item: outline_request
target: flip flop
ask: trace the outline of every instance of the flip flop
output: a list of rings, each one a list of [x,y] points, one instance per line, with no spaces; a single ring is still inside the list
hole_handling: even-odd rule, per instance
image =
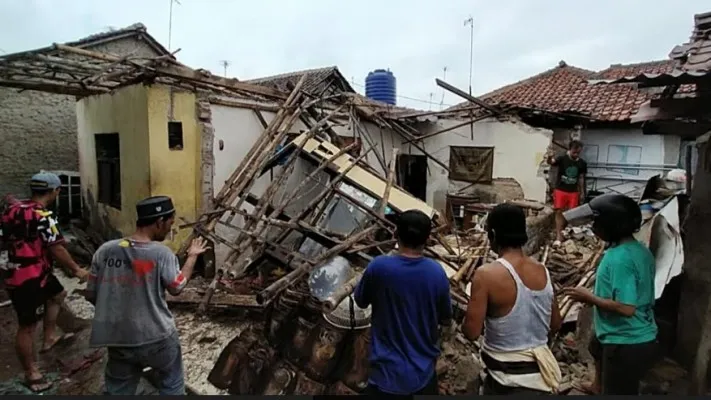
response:
[[[45,376],[37,379],[31,380],[26,380],[24,384],[31,391],[36,394],[44,392],[52,388],[54,384],[52,381],[48,381]]]
[[[71,341],[76,337],[74,333],[66,333],[63,335],[49,347],[44,349],[42,349],[38,352],[41,354],[48,352],[58,345],[61,344],[65,344]]]

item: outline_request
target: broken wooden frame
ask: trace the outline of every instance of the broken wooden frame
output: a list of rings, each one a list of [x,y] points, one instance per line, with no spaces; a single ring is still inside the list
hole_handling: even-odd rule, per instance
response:
[[[393,153],[384,177],[362,160],[369,154],[378,153],[373,140],[364,140],[369,147],[355,158],[348,152],[354,145],[341,148],[333,144],[334,134],[329,121],[342,107],[319,107],[331,98],[316,99],[301,92],[304,76],[279,108],[274,119],[266,125],[264,131],[215,197],[212,208],[204,213],[194,222],[188,222],[181,227],[194,229],[178,253],[184,253],[193,237],[202,236],[226,247],[226,256],[214,271],[208,271],[207,277],[212,280],[200,300],[202,312],[206,309],[216,292],[227,290],[232,283],[247,279],[260,282],[251,286],[250,300],[234,300],[234,304],[267,306],[285,290],[306,279],[308,274],[338,256],[345,257],[356,271],[364,268],[373,256],[386,253],[395,245],[393,215],[411,209],[419,209],[433,219],[435,226],[432,236],[432,242],[444,247],[449,257],[427,248],[426,254],[439,259],[449,276],[455,276],[458,262],[465,262],[441,236],[441,218],[435,210],[396,185],[395,172],[396,149]],[[352,292],[356,284],[352,279],[323,304],[324,310],[331,310]],[[287,142],[288,135],[297,120],[307,121],[308,131]],[[415,136],[403,125],[374,117],[382,124],[395,127],[409,140]],[[350,103],[351,126],[360,126],[356,116],[362,113],[357,104]],[[272,180],[264,184],[268,171]],[[465,298],[460,291],[455,298]],[[221,304],[227,302],[222,294]]]

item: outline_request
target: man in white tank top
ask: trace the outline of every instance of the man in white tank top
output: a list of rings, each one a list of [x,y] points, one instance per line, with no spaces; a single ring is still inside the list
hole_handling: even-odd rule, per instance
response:
[[[482,358],[486,368],[487,376],[484,386],[484,394],[514,395],[527,393],[534,394],[552,394],[556,392],[561,378],[560,368],[547,345],[549,337],[560,328],[561,319],[549,274],[543,265],[524,254],[523,247],[527,241],[525,214],[521,208],[510,204],[499,204],[487,216],[486,227],[491,247],[500,257],[495,262],[481,266],[474,275],[471,288],[471,296],[462,330],[470,340],[477,340],[483,331]]]

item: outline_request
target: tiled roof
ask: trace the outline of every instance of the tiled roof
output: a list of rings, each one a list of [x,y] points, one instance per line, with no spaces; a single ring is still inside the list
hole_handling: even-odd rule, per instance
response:
[[[90,35],[86,37],[73,41],[64,43],[64,45],[80,48],[88,48],[103,43],[121,39],[128,37],[136,37],[144,41],[157,52],[157,54],[162,56],[171,54],[169,50],[167,49],[148,33],[146,26],[141,23],[136,23],[124,28],[116,29],[112,29],[102,32]],[[24,54],[29,52],[34,53],[40,52],[51,53],[56,50],[52,45],[48,47],[4,55],[4,57],[13,56]]]
[[[674,60],[678,60],[680,69],[687,71],[702,71],[711,72],[711,12],[700,14],[694,16],[695,25],[689,42],[685,44],[676,46],[671,52],[669,56]]]
[[[245,82],[271,87],[282,91],[289,92],[288,83],[295,85],[304,73],[309,73],[302,89],[307,92],[315,95],[319,95],[325,92],[332,85],[337,91],[356,93],[340,72],[336,66],[331,67],[319,68],[292,72],[271,76],[258,78],[244,81]]]
[[[595,120],[604,121],[627,121],[645,101],[651,98],[652,94],[637,89],[635,85],[590,85],[588,81],[596,79],[613,79],[648,72],[661,73],[673,70],[674,62],[667,60],[625,65],[617,64],[598,72],[583,69],[571,66],[562,61],[556,67],[529,78],[501,88],[479,97],[492,104],[534,109],[557,113],[581,114]],[[454,107],[461,108],[471,104],[466,102]]]

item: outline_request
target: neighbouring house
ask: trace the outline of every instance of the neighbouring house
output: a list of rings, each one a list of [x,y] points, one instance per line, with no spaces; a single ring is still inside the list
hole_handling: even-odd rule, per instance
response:
[[[285,92],[289,92],[304,73],[308,73],[308,80],[304,84],[302,89],[314,95],[323,96],[328,96],[340,93],[356,93],[348,81],[342,74],[336,66],[327,67],[304,70],[246,80],[242,82],[255,84],[268,87]]]
[[[654,135],[668,135],[681,136],[689,145],[686,149],[685,167],[687,171],[687,194],[690,194],[689,204],[682,218],[682,233],[684,240],[684,264],[681,278],[676,347],[675,356],[692,371],[691,395],[708,395],[709,384],[711,349],[711,251],[708,240],[711,233],[711,148],[708,141],[711,136],[711,109],[708,105],[711,100],[711,12],[694,15],[694,27],[689,41],[672,49],[669,56],[675,67],[673,70],[660,73],[643,73],[622,77],[608,83],[612,86],[635,84],[647,88],[656,88],[658,95],[646,102],[634,118],[643,123],[644,132]]]
[[[35,91],[29,85],[24,88],[0,87],[0,176],[0,194],[12,193],[21,197],[28,194],[27,183],[30,176],[41,170],[58,172],[63,180],[72,187],[64,191],[58,202],[59,214],[77,216],[81,211],[81,201],[77,187],[81,184],[79,174],[79,156],[77,138],[76,97],[58,88],[37,84]],[[64,45],[122,56],[130,56],[140,62],[137,58],[153,58],[157,56],[169,56],[169,51],[147,33],[146,27],[139,23],[128,27],[96,34]],[[32,52],[34,58],[27,62],[37,65],[48,57],[54,57],[58,51],[52,46]],[[0,68],[0,80],[22,79],[23,72],[9,68]],[[73,64],[64,62],[55,72],[72,72]],[[23,53],[3,55],[0,59],[6,60],[23,57]],[[87,60],[77,55],[74,60]]]
[[[674,63],[671,59],[627,65],[615,64],[601,71],[593,71],[572,66],[562,61],[555,67],[539,74],[480,96],[485,102],[516,110],[523,121],[533,126],[554,130],[554,142],[551,149],[560,152],[565,150],[570,139],[580,139],[584,144],[583,158],[590,164],[586,190],[600,192],[618,192],[634,196],[639,194],[649,177],[683,166],[683,145],[680,136],[643,135],[641,123],[633,123],[630,118],[654,94],[631,85],[597,85],[593,83],[641,73],[658,73],[672,71]],[[467,102],[449,109],[456,110],[471,104]]]

